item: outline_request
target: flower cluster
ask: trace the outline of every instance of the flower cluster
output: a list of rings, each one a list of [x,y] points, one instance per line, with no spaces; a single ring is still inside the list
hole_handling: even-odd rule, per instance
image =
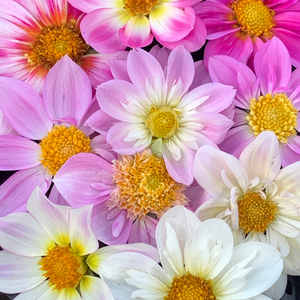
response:
[[[16,300],[195,300],[281,300],[287,285],[287,276],[300,276],[300,113],[300,24],[300,2],[295,0],[8,0],[0,2],[0,293],[13,294]]]

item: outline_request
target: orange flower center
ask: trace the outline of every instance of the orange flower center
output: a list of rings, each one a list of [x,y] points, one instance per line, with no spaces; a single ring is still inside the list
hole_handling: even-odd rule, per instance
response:
[[[216,296],[214,295],[211,280],[207,280],[190,274],[186,274],[178,277],[174,277],[170,288],[168,292],[167,296],[164,297],[164,300],[216,300]]]
[[[70,246],[61,247],[57,246],[48,251],[48,254],[37,263],[42,267],[39,269],[46,272],[42,275],[48,278],[49,282],[48,281],[49,286],[54,286],[54,288],[60,291],[65,288],[76,288],[78,285],[82,277],[87,271],[87,266],[85,263],[85,258],[79,256],[72,252]]]
[[[130,156],[123,156],[123,161],[114,161],[114,166],[115,170],[114,179],[117,185],[116,189],[112,194],[110,199],[108,202],[109,208],[118,207],[121,209],[126,209],[129,217],[133,219],[144,216],[150,213],[160,216],[169,208],[176,205],[185,205],[187,202],[187,197],[181,192],[184,190],[184,186],[178,183],[171,178],[165,166],[163,159],[155,156],[146,151],[136,154],[134,157]]]
[[[49,131],[47,136],[42,139],[40,143],[41,149],[42,154],[40,160],[44,167],[54,176],[60,168],[69,158],[78,153],[85,152],[91,152],[90,142],[90,138],[86,136],[83,132],[73,125],[69,127],[62,125],[56,125]]]
[[[124,0],[123,2],[125,7],[131,16],[140,15],[148,15],[153,7],[157,5],[159,2],[159,0]]]
[[[246,195],[238,202],[239,218],[239,225],[244,231],[246,235],[250,232],[260,232],[264,233],[268,227],[269,223],[275,220],[275,214],[277,209],[276,205],[270,202],[265,200],[257,193],[250,191],[248,191]]]
[[[235,17],[241,30],[245,33],[251,36],[270,36],[270,30],[274,25],[273,21],[274,11],[270,9],[264,5],[263,1],[259,0],[236,0],[231,3],[231,7],[235,14]]]
[[[283,93],[273,95],[273,98],[271,94],[267,94],[266,96],[260,96],[257,100],[253,98],[250,103],[250,113],[246,118],[253,131],[256,136],[263,131],[273,131],[276,135],[279,141],[283,143],[287,143],[287,137],[294,135],[296,135],[297,117],[298,111],[293,105],[291,100]]]
[[[81,35],[79,28],[75,26],[76,21],[72,20],[69,24],[52,25],[43,28],[40,33],[36,38],[34,42],[31,47],[33,52],[28,56],[28,62],[33,65],[37,66],[41,65],[49,69],[54,66],[56,62],[60,60],[63,56],[67,54],[71,59],[77,63],[79,62],[84,53],[88,50],[89,46],[85,42]]]

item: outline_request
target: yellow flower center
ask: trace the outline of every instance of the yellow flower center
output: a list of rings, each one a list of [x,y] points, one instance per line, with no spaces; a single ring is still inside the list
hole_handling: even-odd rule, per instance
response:
[[[159,2],[159,0],[124,0],[123,2],[125,7],[130,14],[131,15],[133,16],[138,15],[148,15],[153,7],[157,5]]]
[[[207,280],[190,274],[186,274],[178,277],[174,277],[170,288],[168,292],[167,296],[164,297],[164,300],[216,300],[216,296],[214,295],[211,280]]]
[[[270,30],[274,25],[273,21],[274,11],[270,9],[264,5],[263,1],[259,0],[236,0],[231,3],[231,7],[235,14],[235,17],[240,28],[243,32],[252,36],[270,36]]]
[[[145,123],[151,133],[153,137],[160,138],[166,138],[171,137],[175,133],[179,126],[179,119],[176,111],[172,108],[167,106],[164,106],[160,108],[152,108],[148,117]]]
[[[43,276],[47,277],[49,281],[47,285],[52,286],[59,291],[65,288],[76,288],[78,285],[82,277],[87,271],[87,266],[85,263],[85,258],[79,256],[72,252],[70,246],[61,247],[57,246],[48,251],[48,254],[37,263],[41,266],[40,270],[46,271]]]
[[[36,66],[41,65],[49,69],[54,66],[56,62],[60,60],[60,58],[67,54],[71,59],[77,63],[79,62],[84,53],[88,50],[89,46],[85,42],[81,35],[79,28],[75,25],[76,21],[74,20],[67,24],[53,25],[45,27],[41,30],[40,34],[36,37],[35,42],[31,45],[33,53],[28,55],[28,62],[31,64]]]
[[[91,152],[90,139],[83,132],[73,125],[69,127],[62,125],[55,125],[52,130],[48,132],[47,136],[42,139],[40,143],[41,149],[42,154],[40,160],[44,167],[54,176],[60,168],[69,158],[78,153],[85,152]]]
[[[260,232],[264,233],[267,228],[269,223],[275,220],[275,214],[277,209],[276,205],[263,199],[259,193],[251,192],[253,191],[248,191],[246,195],[238,202],[239,218],[239,225],[244,231],[246,235],[250,232]]]
[[[273,98],[270,93],[265,96],[260,96],[257,100],[253,98],[250,102],[250,113],[246,118],[249,122],[249,124],[257,137],[261,131],[273,131],[276,135],[279,141],[283,143],[287,143],[287,137],[294,135],[296,135],[297,118],[298,110],[294,107],[292,103],[285,94],[281,93],[279,94],[275,94]]]
[[[160,216],[169,208],[176,205],[185,205],[187,202],[187,197],[181,192],[184,190],[184,186],[173,180],[168,173],[162,158],[156,157],[148,152],[144,151],[136,154],[134,157],[130,156],[123,156],[123,161],[114,161],[115,173],[113,177],[117,185],[117,189],[111,194],[111,197],[108,203],[109,208],[118,207],[127,210],[128,216],[129,218],[134,219],[145,216],[149,213],[152,213]]]

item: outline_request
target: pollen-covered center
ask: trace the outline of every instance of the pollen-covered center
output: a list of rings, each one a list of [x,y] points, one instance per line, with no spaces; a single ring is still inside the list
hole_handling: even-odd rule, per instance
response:
[[[78,285],[82,277],[87,271],[87,265],[85,264],[84,257],[81,257],[72,252],[70,246],[61,247],[57,246],[48,251],[47,255],[41,259],[38,263],[41,267],[40,270],[46,271],[43,275],[49,279],[48,285],[53,287],[59,291],[65,288],[76,288]]]
[[[298,111],[293,105],[291,101],[284,93],[279,93],[281,94],[276,94],[272,97],[270,93],[265,96],[260,96],[257,100],[253,98],[250,103],[250,113],[246,118],[249,122],[249,124],[257,137],[261,131],[273,131],[276,135],[279,141],[283,143],[287,143],[287,139],[289,136],[296,135],[297,117]]]
[[[131,15],[133,16],[138,15],[148,15],[153,7],[157,5],[159,2],[159,0],[124,0],[123,2],[125,7],[130,14]]]
[[[175,110],[172,108],[168,106],[164,106],[160,108],[152,108],[148,117],[145,123],[151,133],[153,137],[160,138],[166,138],[171,137],[175,133],[179,126],[179,119],[177,114]]]
[[[235,14],[235,17],[240,28],[243,32],[248,34],[251,36],[270,36],[270,30],[274,25],[273,21],[274,11],[265,6],[261,0],[236,0],[231,3],[231,7]]]
[[[174,277],[172,281],[171,286],[168,292],[167,296],[164,297],[164,300],[216,300],[216,297],[213,292],[213,288],[211,280],[207,280],[190,274],[186,274],[178,277]]]
[[[169,208],[176,205],[184,205],[188,202],[186,196],[182,193],[184,186],[173,180],[168,173],[162,158],[156,157],[146,150],[133,156],[123,156],[122,160],[114,161],[114,165],[115,173],[113,177],[117,187],[112,194],[108,202],[109,208],[118,207],[127,210],[128,217],[132,219],[145,216],[150,213],[160,216]]]
[[[47,136],[42,139],[40,143],[41,149],[42,154],[41,155],[40,160],[44,167],[48,169],[49,173],[54,176],[60,168],[69,158],[78,153],[85,152],[91,152],[90,142],[90,138],[86,136],[83,132],[73,125],[69,127],[62,125],[55,125],[52,130],[48,132]]]
[[[29,63],[37,66],[40,65],[50,69],[62,57],[67,54],[71,59],[77,63],[79,62],[85,52],[88,50],[89,46],[85,42],[81,35],[79,28],[75,25],[76,21],[74,20],[69,24],[63,23],[63,24],[44,27],[36,38],[34,43],[32,45],[32,53],[28,55],[28,59]]]
[[[250,191],[248,191],[246,195],[238,202],[239,218],[239,227],[243,228],[246,235],[250,232],[260,232],[264,233],[268,227],[269,223],[275,220],[275,215],[277,207],[276,205],[262,198],[260,194]]]

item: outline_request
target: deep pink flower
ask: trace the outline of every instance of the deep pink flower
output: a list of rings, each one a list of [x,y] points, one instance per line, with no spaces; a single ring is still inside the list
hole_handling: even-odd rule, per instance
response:
[[[237,91],[234,101],[235,109],[234,125],[229,131],[225,139],[219,146],[221,149],[238,157],[245,147],[262,131],[273,131],[276,135],[280,143],[280,152],[282,167],[300,160],[300,137],[298,133],[300,129],[300,114],[298,113],[300,108],[300,68],[291,73],[291,65],[289,53],[280,39],[274,37],[260,48],[257,53],[254,60],[254,64],[255,74],[250,68],[233,58],[221,55],[210,58],[209,63],[209,73],[213,81],[233,86]]]
[[[127,61],[126,72],[113,72],[117,79],[109,81],[98,86],[96,96],[102,111],[116,120],[107,119],[108,124],[112,124],[107,134],[107,141],[117,153],[125,155],[133,155],[149,146],[154,154],[163,156],[169,174],[178,182],[189,185],[193,182],[192,168],[195,152],[199,147],[205,144],[216,145],[223,140],[228,129],[232,125],[232,121],[220,113],[231,105],[235,92],[231,87],[215,83],[204,84],[193,89],[189,90],[194,78],[195,69],[193,60],[191,55],[182,45],[171,51],[164,69],[157,59],[146,51],[139,49],[130,51]],[[99,111],[86,122],[94,129],[99,130],[103,125],[102,119],[98,122]]]
[[[254,55],[263,43],[275,36],[281,39],[289,51],[293,65],[299,68],[300,64],[300,26],[299,22],[300,16],[300,5],[298,0],[284,0],[280,1],[276,0],[208,0],[195,6],[196,14],[201,17],[205,24],[207,29],[207,38],[209,41],[205,49],[204,59],[206,64],[210,56],[219,54],[231,56],[244,63],[250,58],[249,62],[252,66]]]
[[[76,208],[88,204],[93,204],[92,227],[98,239],[108,245],[139,242],[155,245],[155,229],[158,221],[165,212],[172,207],[180,204],[194,207],[198,207],[204,190],[198,185],[190,189],[172,179],[166,169],[163,159],[153,155],[148,148],[134,155],[123,156],[110,163],[98,156],[90,153],[82,153],[72,156],[60,169],[53,180],[57,189],[72,207]],[[185,197],[186,191],[190,198]]]
[[[83,70],[66,55],[52,68],[46,78],[43,93],[43,100],[31,86],[17,79],[5,77],[0,77],[0,108],[8,122],[18,134],[14,135],[8,134],[0,136],[0,170],[19,170],[0,186],[0,216],[4,216],[16,210],[24,210],[29,196],[35,187],[39,186],[44,193],[48,190],[52,181],[52,177],[56,174],[62,164],[73,155],[80,152],[95,152],[109,160],[115,157],[109,152],[104,136],[89,137],[93,132],[90,128],[83,125],[86,119],[97,107],[92,98],[92,91],[89,79]]]
[[[195,13],[192,6],[202,0],[130,0],[69,0],[72,5],[87,14],[83,19],[80,26],[83,36],[89,45],[98,51],[104,53],[108,53],[124,49],[128,46],[134,48],[147,46],[153,41],[153,37],[161,44],[168,48],[173,49],[178,45],[182,44],[191,52],[196,51],[204,45],[206,38],[206,30],[202,21]]]
[[[0,75],[17,78],[31,85],[39,92],[41,92],[44,80],[50,68],[62,57],[67,54],[86,71],[94,87],[98,84],[112,78],[109,66],[111,61],[115,59],[125,59],[127,55],[126,51],[110,54],[87,54],[88,46],[82,37],[79,28],[80,22],[84,14],[78,10],[69,5],[66,0],[33,0],[29,1],[25,0],[7,0],[0,3]]]

